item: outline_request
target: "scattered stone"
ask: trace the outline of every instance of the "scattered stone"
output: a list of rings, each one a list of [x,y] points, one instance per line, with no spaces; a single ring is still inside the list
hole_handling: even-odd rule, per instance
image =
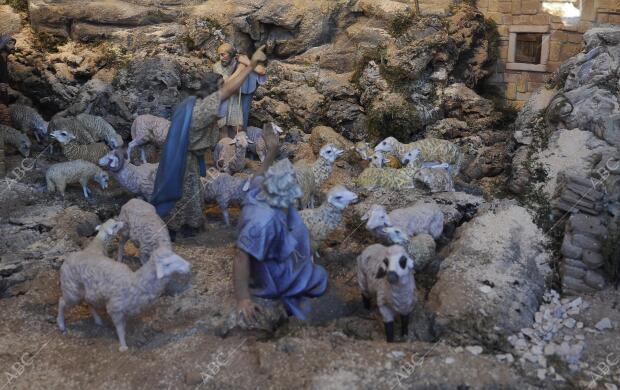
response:
[[[574,328],[576,324],[576,320],[572,318],[567,318],[563,323],[564,326],[570,329]]]
[[[537,376],[540,380],[544,380],[546,377],[547,370],[543,369],[538,369],[537,372]]]
[[[185,383],[190,386],[193,386],[201,384],[203,382],[203,378],[201,372],[197,371],[190,371],[185,373]]]
[[[600,331],[602,331],[608,329],[612,329],[612,325],[610,319],[606,317],[606,318],[601,319],[594,327]]]
[[[551,344],[547,344],[544,349],[544,355],[549,356],[555,354],[556,350],[556,347],[554,343],[549,343]]]
[[[479,286],[479,291],[480,291],[486,294],[490,293],[492,290],[493,289],[489,286],[485,285],[480,287]]]
[[[401,351],[392,351],[391,353],[390,351],[390,356],[396,359],[400,359],[404,357],[405,355],[405,353]]]
[[[482,353],[483,352],[483,348],[480,346],[468,346],[464,348],[466,349],[466,350],[474,355],[478,355]]]
[[[448,357],[445,359],[445,363],[447,364],[451,364],[455,363],[455,359],[452,357]]]

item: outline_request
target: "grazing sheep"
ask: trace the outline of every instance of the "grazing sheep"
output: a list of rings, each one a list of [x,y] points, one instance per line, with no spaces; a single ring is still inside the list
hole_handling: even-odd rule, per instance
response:
[[[107,256],[108,254],[108,248],[112,245],[112,240],[124,226],[123,222],[118,221],[114,219],[109,219],[102,224],[95,227],[97,234],[95,237],[83,251],[86,252],[86,251]]]
[[[349,151],[354,148],[354,144],[343,136],[330,127],[324,126],[318,126],[313,128],[310,135],[309,142],[313,152],[315,155],[319,153],[322,147],[328,144],[331,144],[344,151]]]
[[[88,187],[88,183],[91,178],[96,181],[100,185],[102,189],[106,189],[108,185],[109,179],[108,175],[100,168],[96,165],[90,162],[82,160],[75,160],[66,162],[54,164],[47,169],[46,176],[47,190],[50,192],[58,191],[64,199],[65,190],[67,184],[78,183],[82,186],[84,197],[89,199],[91,191]]]
[[[245,157],[248,145],[253,143],[253,141],[249,140],[245,132],[241,131],[232,139],[226,137],[221,139],[217,144],[214,151],[214,159],[216,167],[221,171],[231,174],[243,170],[245,167],[246,162]]]
[[[83,113],[76,116],[76,119],[83,124],[85,129],[90,133],[96,141],[104,141],[110,148],[115,149],[123,146],[123,139],[105,119],[101,117]]]
[[[337,228],[341,221],[344,209],[352,203],[356,202],[358,198],[356,194],[347,190],[343,185],[336,185],[329,190],[326,201],[319,207],[315,209],[308,209],[300,211],[300,215],[309,231],[311,239],[312,248],[315,252],[325,239]]]
[[[92,134],[86,130],[82,123],[75,118],[54,117],[49,123],[49,128],[48,126],[49,134],[53,136],[54,132],[69,132],[75,137],[75,141],[79,144],[86,145],[95,143],[96,141]]]
[[[162,247],[171,250],[171,242],[168,230],[164,222],[158,215],[154,206],[146,202],[139,199],[132,199],[122,206],[118,219],[124,223],[125,227],[121,232],[121,237],[118,249],[117,260],[122,262],[125,243],[130,239],[140,248],[140,260],[143,265],[148,261],[151,255],[158,247]]]
[[[4,144],[12,145],[16,148],[23,157],[28,157],[30,153],[31,142],[27,135],[11,127],[0,124],[0,138],[4,138]]]
[[[226,225],[230,226],[230,220],[228,208],[232,203],[242,204],[249,188],[249,179],[232,176],[228,174],[219,172],[214,169],[210,169],[207,177],[201,178],[205,190],[204,194],[206,202],[212,201],[216,201],[222,212],[224,220]]]
[[[70,160],[76,160],[80,159],[91,162],[96,164],[100,158],[107,154],[110,150],[105,143],[81,144],[78,143],[74,134],[70,131],[62,131],[56,130],[51,133],[51,136],[57,140],[61,144],[63,153],[66,158]]]
[[[413,236],[407,235],[404,230],[398,227],[386,227],[384,230],[389,240],[394,244],[400,245],[404,247],[409,255],[413,258],[415,265],[415,272],[419,271],[423,269],[434,260],[436,252],[436,243],[432,236],[424,233]]]
[[[131,131],[132,141],[128,143],[127,153],[131,160],[131,154],[134,148],[139,147],[141,159],[143,163],[147,163],[144,148],[144,144],[152,143],[160,147],[162,147],[165,143],[170,126],[170,122],[166,119],[149,114],[138,115],[132,124]]]
[[[401,322],[401,336],[405,337],[408,333],[409,316],[417,302],[417,298],[415,280],[413,275],[414,261],[402,246],[394,245],[387,247],[380,244],[375,244],[366,248],[357,258],[357,267],[358,282],[361,290],[363,303],[366,309],[370,309],[370,299],[375,296],[379,311],[383,319],[387,342],[394,342],[394,319],[396,314],[400,314]]]
[[[313,163],[306,160],[301,160],[295,163],[294,167],[298,183],[303,192],[303,196],[300,201],[302,208],[314,208],[314,195],[319,191],[321,186],[330,176],[336,159],[345,152],[332,144],[327,144],[321,148],[318,159]]]
[[[253,142],[248,144],[248,152],[257,155],[261,163],[265,159],[267,151],[265,141],[263,137],[263,129],[255,127],[247,127],[247,136],[249,140]],[[269,127],[273,131],[275,135],[279,136],[284,132],[280,127],[273,123],[269,125],[265,125],[266,129],[264,130],[269,130]]]
[[[134,165],[125,159],[124,154],[117,150],[109,152],[98,160],[98,164],[103,168],[109,170],[120,184],[129,191],[140,196],[149,201],[153,192],[156,175],[159,164],[152,164],[146,163],[139,166]]]
[[[38,142],[39,141],[46,136],[48,131],[48,122],[45,121],[34,108],[24,105],[18,104],[9,105],[9,113],[13,126],[17,129],[25,133],[32,132]]]
[[[420,152],[420,158],[422,162],[433,162],[446,163],[451,166],[451,175],[456,176],[460,170],[463,159],[463,155],[457,145],[449,141],[435,138],[427,138],[407,144],[402,144],[393,137],[389,137],[382,141],[375,147],[375,151],[393,153],[398,156],[405,165],[406,155],[411,149],[418,149]]]
[[[430,234],[435,240],[442,234],[444,225],[444,215],[440,208],[434,203],[428,203],[418,202],[412,206],[400,209],[396,209],[388,214],[384,206],[375,204],[371,205],[370,209],[362,217],[363,220],[367,220],[366,228],[370,231],[382,237],[382,229],[386,227],[399,227],[403,229],[407,235]]]
[[[128,349],[125,339],[125,325],[128,317],[138,315],[158,297],[165,289],[171,276],[176,273],[183,274],[189,274],[192,265],[166,247],[162,246],[153,251],[148,261],[141,268],[134,272],[126,265],[99,254],[88,251],[84,251],[73,253],[67,256],[60,269],[61,298],[59,297],[57,322],[60,330],[64,332],[66,328],[64,314],[65,310],[83,300],[89,305],[96,324],[101,326],[102,320],[96,311],[97,308],[105,308],[115,326],[120,345],[118,350],[122,352]]]

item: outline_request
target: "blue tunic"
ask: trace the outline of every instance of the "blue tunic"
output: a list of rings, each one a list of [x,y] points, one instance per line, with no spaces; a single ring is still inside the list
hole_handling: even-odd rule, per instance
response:
[[[302,308],[301,304],[308,298],[318,297],[324,294],[327,288],[328,277],[324,268],[313,263],[309,232],[296,209],[292,207],[286,212],[282,209],[272,207],[259,197],[261,178],[256,178],[244,202],[238,225],[237,247],[247,253],[251,258],[252,294],[257,297],[271,299],[280,299],[290,313],[303,320],[306,318],[308,308]]]

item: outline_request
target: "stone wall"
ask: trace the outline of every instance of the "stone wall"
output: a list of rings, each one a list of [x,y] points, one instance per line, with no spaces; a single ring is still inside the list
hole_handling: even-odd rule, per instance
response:
[[[562,63],[582,50],[583,33],[593,26],[607,23],[616,24],[620,23],[620,3],[616,0],[582,0],[582,10],[580,19],[571,25],[564,24],[559,16],[554,16],[543,11],[541,0],[477,0],[477,6],[486,16],[496,22],[501,39],[500,48],[500,59],[496,66],[496,73],[490,78],[490,83],[498,86],[505,95],[508,101],[520,109],[533,91],[537,90],[546,80],[551,73],[559,68]],[[511,32],[538,32],[543,33],[543,52],[541,58],[542,66],[538,66],[537,70],[530,71],[518,69],[520,65],[511,65],[511,57],[509,51]]]

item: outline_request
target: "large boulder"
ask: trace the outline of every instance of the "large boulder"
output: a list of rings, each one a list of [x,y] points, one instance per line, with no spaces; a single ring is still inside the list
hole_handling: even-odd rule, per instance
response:
[[[509,335],[532,324],[551,273],[549,265],[550,256],[545,247],[545,237],[539,228],[532,222],[532,218],[525,208],[509,203],[501,203],[459,228],[456,240],[450,245],[449,254],[442,264],[437,276],[438,280],[430,292],[428,306],[436,315],[436,323],[440,332],[448,330],[460,337],[474,339],[489,346],[501,342],[500,337]]]

